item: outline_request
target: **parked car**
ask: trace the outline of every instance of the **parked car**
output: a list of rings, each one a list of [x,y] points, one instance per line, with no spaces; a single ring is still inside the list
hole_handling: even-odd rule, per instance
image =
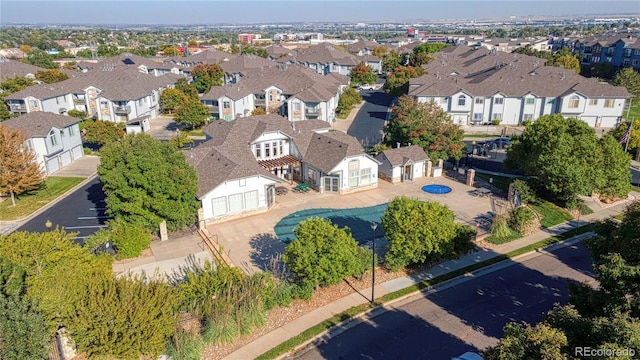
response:
[[[507,137],[500,137],[488,142],[488,143],[491,148],[494,149],[508,148],[511,144],[511,139]]]
[[[375,90],[375,86],[373,85],[367,84],[363,84],[358,87],[359,90],[365,90],[369,91],[371,90]]]

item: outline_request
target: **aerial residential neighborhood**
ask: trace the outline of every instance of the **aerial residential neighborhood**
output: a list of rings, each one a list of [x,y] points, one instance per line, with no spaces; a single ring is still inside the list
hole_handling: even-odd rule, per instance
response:
[[[492,3],[441,10],[426,0],[412,3],[412,11],[381,0],[373,8],[346,1],[339,11],[291,0],[277,14],[263,4],[243,2],[194,3],[189,19],[169,19],[188,3],[164,2],[134,19],[146,2],[124,2],[118,19],[95,10],[94,4],[38,3],[28,15],[18,1],[4,1],[0,22],[0,359],[324,359],[353,358],[504,359],[635,358],[640,351],[640,299],[633,270],[638,266],[640,187],[640,12],[626,1],[592,2],[590,12],[559,1],[554,9],[513,7],[513,14]],[[83,21],[67,16],[88,8]],[[297,8],[298,22],[284,16]],[[223,19],[204,14],[227,14]]]

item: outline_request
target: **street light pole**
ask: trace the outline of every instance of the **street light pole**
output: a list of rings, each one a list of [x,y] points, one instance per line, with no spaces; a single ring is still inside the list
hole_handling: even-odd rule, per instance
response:
[[[371,225],[372,233],[373,233],[372,240],[372,288],[371,303],[374,304],[375,302],[374,287],[375,289],[375,235],[375,231],[377,227],[377,223],[372,221]]]

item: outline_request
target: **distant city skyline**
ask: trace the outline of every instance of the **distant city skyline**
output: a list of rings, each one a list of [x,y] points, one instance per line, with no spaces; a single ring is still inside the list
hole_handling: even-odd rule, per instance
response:
[[[576,0],[554,1],[485,1],[481,0],[451,1],[373,1],[362,0],[340,1],[333,0],[245,1],[112,1],[99,0],[60,1],[0,0],[0,23],[4,26],[15,24],[80,24],[113,25],[139,24],[154,25],[202,25],[254,23],[342,22],[428,21],[445,20],[475,20],[514,17],[522,19],[549,16],[571,16],[629,14],[640,15],[640,2],[636,0],[622,1],[584,1]]]

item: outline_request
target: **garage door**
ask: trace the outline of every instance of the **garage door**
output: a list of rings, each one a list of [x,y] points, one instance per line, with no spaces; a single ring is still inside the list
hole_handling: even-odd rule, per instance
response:
[[[62,165],[63,168],[71,163],[71,152],[69,151],[67,151],[60,154],[60,158]]]
[[[228,199],[229,203],[229,213],[234,214],[239,213],[243,211],[243,196],[242,192],[237,194],[229,195]]]
[[[79,146],[74,147],[72,150],[72,155],[74,160],[76,160],[80,158],[84,155],[83,148],[80,144]]]
[[[58,158],[56,157],[46,160],[46,165],[48,174],[51,174],[59,170]]]
[[[605,128],[612,128],[617,126],[618,124],[618,117],[602,117],[600,127]]]
[[[597,119],[597,117],[593,116],[584,116],[580,118],[586,122],[589,126],[595,128]]]

